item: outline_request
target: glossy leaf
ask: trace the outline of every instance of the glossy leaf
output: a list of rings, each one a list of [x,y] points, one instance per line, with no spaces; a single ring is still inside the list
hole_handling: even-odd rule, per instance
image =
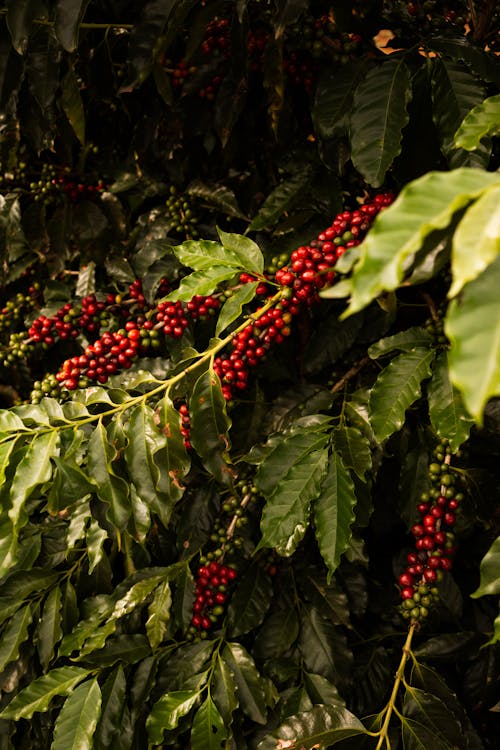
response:
[[[253,652],[256,657],[260,659],[269,659],[279,656],[288,650],[297,639],[299,632],[299,622],[296,609],[290,606],[286,609],[279,609],[272,612],[265,620],[258,632],[254,644]]]
[[[228,485],[231,476],[229,466],[230,460],[228,450],[230,448],[229,431],[231,423],[226,410],[226,403],[222,393],[220,380],[213,370],[208,370],[199,377],[194,386],[189,403],[189,408],[191,419],[190,441],[198,454],[201,458],[205,468],[213,474],[220,483]]]
[[[312,169],[307,165],[300,170],[283,180],[266,198],[251,222],[248,229],[250,231],[258,231],[268,227],[273,227],[284,213],[293,207],[300,199],[310,183],[312,175]]]
[[[84,659],[85,663],[96,667],[100,669],[103,668],[113,666],[118,662],[122,662],[125,664],[135,664],[142,661],[151,655],[151,648],[147,638],[144,634],[122,634],[110,637],[102,648],[93,649],[87,652],[87,643],[84,648],[85,652]]]
[[[454,750],[451,744],[436,735],[432,728],[428,727],[427,724],[410,718],[402,717],[401,722],[401,733],[404,750],[427,750],[431,747],[435,750]]]
[[[327,468],[328,460],[328,452],[324,448],[326,436],[316,442],[317,449],[313,449],[291,466],[285,476],[276,486],[272,494],[266,500],[261,519],[261,529],[262,537],[258,547],[275,547],[279,555],[290,556],[304,536],[308,525],[311,502],[319,496],[321,489],[321,484]]]
[[[432,377],[427,386],[427,391],[431,423],[437,435],[450,441],[451,449],[454,453],[469,436],[473,421],[465,409],[461,395],[451,383],[449,378],[448,355],[446,351],[438,355],[434,364]]]
[[[340,454],[344,466],[348,469],[352,469],[361,480],[365,479],[366,472],[370,470],[372,466],[372,458],[370,445],[369,441],[358,428],[340,425],[332,431],[332,438],[336,451]]]
[[[400,351],[407,352],[420,347],[431,346],[432,340],[430,335],[423,327],[414,327],[379,340],[368,348],[368,353],[371,359],[376,359],[386,355],[395,351]]]
[[[15,660],[19,657],[20,647],[28,638],[28,630],[33,617],[30,605],[27,605],[16,612],[10,620],[3,631],[0,646],[0,672],[3,672],[8,663]]]
[[[43,712],[47,710],[54,697],[68,695],[84,679],[88,676],[90,670],[74,666],[64,666],[52,670],[46,674],[36,679],[18,693],[0,714],[1,719],[13,719],[17,721],[22,718],[30,719],[35,712]]]
[[[100,714],[102,697],[97,678],[93,678],[76,687],[66,700],[55,722],[52,750],[90,750],[93,745],[93,736]]]
[[[353,272],[351,298],[347,313],[351,314],[361,309],[380,294],[396,289],[402,280],[408,259],[418,251],[426,237],[434,230],[449,226],[456,211],[465,206],[489,187],[500,184],[500,176],[474,169],[463,168],[447,172],[431,172],[410,183],[403,189],[394,203],[380,214],[360,247],[362,255]]]
[[[269,576],[258,564],[250,567],[238,583],[236,588],[231,597],[231,601],[228,608],[229,626],[228,630],[230,637],[235,637],[252,630],[261,624],[269,607],[273,594],[273,587]]]
[[[351,679],[350,668],[352,664],[352,655],[347,646],[345,637],[330,620],[323,616],[321,612],[314,607],[304,607],[301,614],[301,630],[299,642],[299,647],[306,669],[311,672],[321,675],[340,687]]]
[[[405,717],[419,721],[432,731],[436,737],[436,741],[448,742],[451,747],[456,748],[462,740],[462,730],[460,724],[446,705],[437,697],[413,686],[407,686],[404,699],[403,710]]]
[[[178,288],[167,295],[166,299],[174,301],[180,300],[188,302],[196,295],[206,296],[212,294],[222,282],[232,279],[238,272],[238,267],[212,263],[210,268],[197,271],[187,276],[182,279]]]
[[[465,117],[455,134],[454,144],[458,148],[463,148],[467,150],[474,150],[479,147],[481,139],[487,135],[498,135],[500,132],[500,96],[498,94],[487,98],[479,104],[472,108]]]
[[[227,738],[227,732],[222,718],[209,692],[207,697],[197,711],[194,717],[191,732],[191,746],[192,750],[221,750],[224,742]]]
[[[480,583],[478,588],[471,594],[475,598],[487,595],[495,595],[500,593],[500,535],[493,543],[481,562],[480,571]]]
[[[24,54],[27,48],[28,40],[31,30],[32,23],[38,11],[36,0],[7,0],[6,4],[7,8],[7,26],[12,39],[13,46],[19,54]]]
[[[264,258],[262,252],[256,242],[246,236],[233,233],[228,233],[219,228],[218,233],[224,249],[227,252],[228,251],[237,258],[238,263],[241,268],[251,273],[262,274],[264,270]]]
[[[344,739],[365,733],[366,731],[362,723],[351,713],[345,708],[334,706],[314,706],[311,710],[288,717],[278,728],[274,730],[257,746],[257,750],[300,750],[307,748],[317,748],[317,750],[325,750]]]
[[[321,73],[316,88],[313,116],[316,129],[322,139],[329,139],[344,134],[348,129],[350,113],[355,92],[358,86],[367,73],[367,65],[365,60],[348,63],[340,67],[325,68]]]
[[[472,281],[492,263],[500,252],[500,234],[499,230],[500,218],[499,202],[500,198],[500,186],[493,186],[485,191],[474,204],[470,206],[459,223],[453,237],[451,262],[453,280],[447,296],[451,297],[456,296],[463,288],[466,283]]]
[[[483,410],[490,397],[500,394],[500,302],[497,291],[500,280],[500,254],[492,264],[481,274],[464,288],[460,300],[452,300],[445,321],[445,333],[453,344],[449,353],[450,381],[461,391],[467,411],[479,422],[482,418]]]
[[[213,674],[213,678],[211,684],[211,694],[226,727],[232,725],[233,715],[239,705],[238,695],[235,681],[231,671],[222,658],[218,655]]]
[[[189,240],[181,244],[173,247],[172,249],[179,261],[184,265],[196,271],[200,271],[214,269],[214,266],[238,268],[239,264],[238,257],[228,248],[224,247],[221,243],[210,240]]]
[[[165,581],[158,586],[154,592],[153,598],[148,608],[148,618],[145,625],[147,636],[150,644],[153,649],[157,648],[163,640],[165,636],[170,618],[170,609],[172,601],[170,586],[169,581]]]
[[[245,284],[235,291],[226,301],[223,305],[218,317],[215,331],[215,335],[218,336],[233,322],[238,319],[241,314],[243,306],[251,301],[255,296],[255,292],[259,282],[251,282]]]
[[[184,438],[181,432],[181,417],[170,398],[166,394],[160,403],[158,411],[160,426],[166,438],[165,448],[155,455],[155,459],[160,469],[160,486],[169,498],[169,503],[158,503],[154,508],[162,522],[167,525],[170,517],[171,507],[182,497],[184,490],[183,481],[190,468],[190,459],[184,444]]]
[[[92,518],[85,534],[85,539],[87,547],[89,570],[89,575],[92,573],[103,558],[105,552],[103,548],[103,544],[108,537],[108,533],[101,527],[96,519]]]
[[[73,52],[77,48],[78,40],[79,25],[81,21],[89,0],[58,0],[56,5],[55,18],[55,31],[58,39],[64,48],[69,52]]]
[[[163,735],[166,730],[171,730],[176,728],[181,718],[190,712],[199,699],[199,695],[198,691],[186,690],[181,690],[168,693],[162,696],[153,706],[146,723],[149,741],[154,744],[161,744],[163,740]]]
[[[54,655],[55,647],[62,638],[61,617],[62,596],[60,586],[55,586],[48,594],[45,600],[38,626],[38,633],[37,650],[42,668],[46,670]]]
[[[48,505],[51,513],[55,513],[73,504],[81,501],[90,494],[94,492],[95,486],[92,478],[86,475],[79,465],[77,465],[66,452],[63,458],[56,456],[52,459],[55,467],[55,475],[48,494]]]
[[[85,143],[85,117],[83,104],[76,74],[71,66],[61,83],[62,91],[61,101],[65,113],[77,138],[82,145]]]
[[[95,746],[105,748],[110,747],[115,737],[120,734],[121,721],[126,699],[126,680],[123,668],[120,664],[108,676],[102,687],[102,700],[101,713],[94,737],[94,742]]]
[[[161,496],[158,490],[160,471],[159,467],[155,461],[155,454],[165,449],[167,440],[163,431],[158,427],[156,415],[152,408],[146,404],[141,404],[130,410],[127,421],[124,425],[124,430],[127,440],[124,455],[126,460],[128,473],[134,484],[140,498],[152,509],[161,512],[162,506],[166,504],[168,498]]]
[[[368,183],[377,188],[383,183],[387,171],[395,158],[401,151],[402,130],[408,122],[407,106],[411,96],[410,73],[403,59],[388,59],[378,66],[371,69],[356,89],[351,116],[351,136],[352,160],[355,167],[364,177]]]
[[[476,166],[487,167],[492,147],[482,143],[473,154],[455,149],[454,138],[455,134],[462,121],[469,111],[482,102],[485,96],[485,91],[478,79],[463,65],[459,63],[442,60],[435,58],[432,63],[433,117],[438,130],[441,142],[441,150],[448,160],[451,167],[468,166]]]
[[[378,441],[382,442],[395,432],[401,429],[404,423],[406,410],[421,396],[421,382],[431,376],[431,366],[436,353],[431,349],[417,348],[395,358],[379,375],[372,389],[370,396],[370,410],[372,427]]]
[[[327,472],[321,487],[320,496],[314,501],[314,512],[315,532],[321,554],[328,569],[329,579],[338,566],[342,555],[349,547],[352,536],[352,525],[355,519],[354,509],[357,501],[353,481],[340,455],[333,451],[329,459]]]
[[[238,696],[241,708],[252,720],[259,724],[265,724],[267,715],[266,706],[266,698],[263,681],[258,672],[252,658],[241,644],[233,642],[225,645],[221,655],[223,660],[232,673],[238,689]]]
[[[107,431],[100,419],[89,439],[88,448],[88,470],[90,475],[96,483],[96,491],[100,499],[109,505],[108,515],[113,524],[120,530],[124,529],[130,515],[129,492],[127,482],[116,473],[113,462],[118,456],[118,452],[108,438]]]

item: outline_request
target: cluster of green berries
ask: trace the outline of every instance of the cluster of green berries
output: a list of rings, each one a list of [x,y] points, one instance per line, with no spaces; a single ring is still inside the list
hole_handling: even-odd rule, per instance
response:
[[[410,529],[415,540],[414,551],[407,553],[407,567],[399,577],[400,592],[402,601],[401,610],[403,617],[413,622],[418,622],[428,617],[430,606],[440,598],[436,585],[442,578],[443,572],[451,570],[453,557],[455,552],[455,534],[453,530],[457,519],[457,512],[464,495],[457,490],[457,476],[450,465],[452,455],[449,442],[443,438],[433,451],[433,460],[429,466],[430,490],[421,495],[417,509],[421,519]]]
[[[175,186],[171,185],[169,191],[169,196],[166,202],[167,212],[167,216],[171,224],[171,231],[188,239],[195,239],[200,236],[197,229],[198,219],[195,208],[191,199],[184,194],[180,194]]]
[[[5,305],[0,310],[0,335],[5,334],[9,334],[17,330],[19,326],[23,321],[26,315],[29,315],[31,311],[35,309],[39,303],[40,289],[40,284],[36,282],[29,287],[27,294],[20,292],[16,293],[14,297],[6,301]]]
[[[449,342],[444,331],[444,316],[439,315],[439,316],[429,318],[425,324],[426,331],[431,335],[433,342],[433,347],[442,349],[449,346]]]

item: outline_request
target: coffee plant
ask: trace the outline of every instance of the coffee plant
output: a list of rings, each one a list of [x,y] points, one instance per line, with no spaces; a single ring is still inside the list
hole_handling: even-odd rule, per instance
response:
[[[158,748],[193,750],[493,750],[498,744],[500,637],[499,437],[500,417],[500,14],[493,0],[450,3],[360,0],[4,0],[0,5],[0,750],[140,750]]]

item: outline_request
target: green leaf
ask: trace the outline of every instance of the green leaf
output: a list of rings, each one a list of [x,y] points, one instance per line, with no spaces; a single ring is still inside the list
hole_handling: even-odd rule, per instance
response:
[[[313,112],[313,118],[316,131],[323,140],[334,138],[343,135],[347,132],[349,124],[349,118],[355,92],[361,81],[365,76],[367,71],[367,64],[365,60],[361,60],[330,68],[322,68],[316,88]]]
[[[349,472],[346,468],[340,455],[334,452],[330,457],[326,476],[321,487],[321,492],[314,504],[314,514],[315,532],[321,554],[328,569],[328,581],[339,564],[341,556],[349,547],[352,536],[352,525],[355,519],[354,509],[357,502],[354,485]]]
[[[351,134],[352,160],[355,167],[371,185],[378,188],[384,181],[386,173],[395,158],[401,151],[402,130],[409,121],[407,106],[411,96],[410,73],[403,59],[395,59],[389,58],[380,65],[370,70],[365,78],[356,89],[351,116]]]
[[[228,451],[230,447],[229,432],[231,422],[227,414],[225,400],[222,392],[219,378],[213,370],[208,370],[199,377],[194,386],[189,403],[189,408],[191,419],[190,441],[201,459],[206,469],[211,472],[218,481],[226,485],[230,482],[231,474],[229,466],[230,460]]]
[[[242,307],[253,299],[259,282],[251,282],[245,284],[234,292],[225,302],[220,311],[217,322],[215,331],[215,335],[218,336],[233,322],[241,315]]]
[[[231,672],[238,689],[238,695],[240,706],[244,713],[257,723],[265,724],[267,718],[266,699],[263,680],[260,676],[251,657],[240,643],[227,643],[224,647],[221,657]]]
[[[379,375],[371,391],[370,398],[370,411],[372,428],[378,441],[382,442],[395,432],[399,431],[404,424],[406,411],[421,395],[421,382],[431,376],[431,366],[436,353],[431,349],[418,348],[397,356]]]
[[[143,6],[140,21],[135,25],[130,38],[129,63],[132,80],[130,84],[122,89],[122,91],[129,92],[146,79],[153,65],[154,54],[158,40],[165,28],[168,20],[179,0],[151,0]]]
[[[126,664],[134,664],[142,661],[151,655],[151,647],[145,635],[141,634],[121,634],[109,638],[102,648],[87,653],[87,645],[84,646],[86,652],[84,658],[85,662],[100,669],[112,666],[120,661]]]
[[[479,587],[470,595],[475,598],[487,595],[495,595],[500,593],[500,535],[493,543],[488,551],[481,561],[480,570],[480,582]]]
[[[260,275],[264,270],[264,257],[258,245],[248,237],[233,233],[228,233],[218,228],[217,230],[223,246],[224,250],[228,251],[237,258],[239,266],[248,272]]]
[[[84,679],[88,676],[90,670],[74,666],[63,666],[55,669],[36,679],[18,693],[0,714],[0,718],[18,720],[22,718],[30,719],[35,712],[43,712],[47,710],[52,699],[56,696],[66,696]]]
[[[210,688],[212,697],[227,728],[231,725],[233,718],[233,714],[239,705],[237,691],[237,687],[231,670],[218,653]]]
[[[127,441],[124,453],[129,475],[136,488],[139,497],[153,510],[159,513],[161,519],[164,524],[167,517],[162,511],[163,507],[168,504],[168,497],[162,496],[158,490],[160,478],[160,470],[155,460],[155,454],[165,451],[167,439],[164,433],[159,426],[156,414],[151,407],[146,404],[139,404],[128,412],[128,419],[124,425],[124,431]]]
[[[261,624],[265,616],[271,602],[273,594],[273,587],[269,576],[259,564],[253,564],[246,572],[239,582],[236,589],[232,595],[230,604],[228,608],[229,626],[228,630],[230,637],[235,637],[252,630]]]
[[[62,95],[61,101],[63,109],[79,142],[83,145],[85,142],[85,116],[84,109],[77,78],[74,70],[71,66],[61,83]]]
[[[499,206],[500,192],[500,186],[493,186],[485,191],[468,209],[458,225],[453,237],[451,261],[453,281],[448,293],[448,297],[454,297],[460,292],[466,283],[473,280],[489,266],[500,252],[500,210]]]
[[[90,750],[93,746],[93,736],[100,714],[102,697],[97,678],[93,678],[76,687],[66,700],[55,722],[53,740],[50,750]]]
[[[498,65],[498,61],[495,54],[489,51],[484,51],[480,47],[470,43],[469,39],[462,35],[455,38],[447,38],[440,36],[428,39],[430,48],[446,55],[454,61],[461,60],[482,80],[494,83],[500,87],[500,73]]]
[[[436,229],[442,229],[449,225],[455,213],[491,186],[500,184],[500,175],[493,173],[487,173],[480,170],[463,168],[447,172],[430,172],[405,186],[394,203],[380,214],[360,247],[361,257],[353,272],[351,301],[345,317],[361,309],[383,292],[395,290],[403,278],[408,259],[418,251],[427,236]]]
[[[202,270],[196,271],[182,279],[178,288],[167,295],[165,299],[175,301],[180,300],[185,301],[189,301],[196,295],[204,296],[212,294],[222,282],[232,279],[238,272],[238,268],[233,266],[218,265],[213,262],[212,267]]]
[[[221,750],[227,737],[227,732],[222,718],[209,692],[207,697],[194,716],[191,732],[191,750]]]
[[[463,736],[460,724],[445,704],[436,696],[407,684],[403,706],[403,712],[406,717],[420,722],[433,732],[437,740],[453,749],[460,746]]]
[[[304,672],[304,684],[308,694],[313,704],[321,704],[345,706],[345,701],[341,698],[337,689],[334,685],[321,675]]]
[[[328,460],[328,453],[324,446],[328,437],[322,436],[317,442],[317,448],[310,451],[298,461],[292,465],[284,477],[275,488],[272,495],[268,496],[262,513],[261,524],[262,537],[258,547],[275,547],[279,555],[289,556],[293,553],[306,532],[309,520],[309,512],[312,501],[319,496],[321,489],[321,483],[327,468]]]
[[[425,724],[415,720],[404,717],[401,717],[401,733],[404,750],[427,750],[432,747],[435,750],[454,750],[454,748],[445,740],[437,736],[435,732]]]
[[[28,630],[32,620],[32,615],[31,606],[27,605],[16,612],[3,630],[0,645],[0,672],[3,672],[8,663],[15,660],[19,657],[20,647],[28,638]]]
[[[163,735],[165,731],[175,729],[178,725],[180,719],[184,716],[188,714],[199,699],[199,692],[191,690],[181,690],[168,693],[162,696],[153,706],[147,719],[146,724],[149,742],[156,744],[161,744],[163,740]]]
[[[347,646],[345,637],[337,627],[314,606],[302,607],[301,616],[301,630],[299,642],[299,647],[306,669],[313,673],[321,675],[340,687],[351,679],[352,661],[352,655]]]
[[[179,245],[172,247],[172,249],[179,261],[184,265],[196,271],[213,270],[215,266],[225,268],[229,267],[236,268],[240,267],[239,260],[237,256],[229,247],[225,247],[218,242],[207,240],[189,240]]]
[[[257,745],[257,750],[300,750],[304,748],[315,748],[319,750],[325,750],[343,739],[366,733],[364,726],[354,715],[344,708],[336,706],[314,706],[311,710],[288,717],[280,726],[269,734]]]
[[[55,30],[57,38],[63,47],[69,52],[73,52],[77,49],[78,43],[79,25],[84,15],[88,0],[57,0],[55,15]]]
[[[500,135],[500,94],[498,94],[487,98],[468,112],[455,134],[454,141],[455,148],[463,148],[467,150],[474,150],[478,148],[481,140],[485,135]]]
[[[265,228],[274,226],[280,217],[294,205],[301,198],[308,187],[309,187],[312,175],[312,170],[310,165],[305,165],[302,169],[291,175],[278,185],[267,197],[252,220],[247,231],[259,231]]]
[[[215,185],[205,184],[199,180],[195,180],[188,185],[186,192],[187,194],[201,199],[203,203],[213,207],[226,215],[241,219],[246,218],[239,207],[233,190],[224,185]]]
[[[16,51],[22,56],[26,51],[33,21],[36,16],[38,11],[37,2],[33,0],[6,0],[7,12],[7,26],[11,36],[13,45]]]
[[[73,504],[81,501],[86,497],[94,492],[95,488],[92,478],[87,476],[77,464],[68,456],[66,451],[64,458],[55,456],[53,460],[55,467],[55,475],[48,494],[48,508],[51,513],[56,513]]]
[[[461,63],[451,62],[434,57],[430,62],[432,69],[431,76],[433,103],[433,118],[439,134],[442,152],[449,162],[450,167],[469,166],[486,167],[490,158],[491,148],[483,143],[473,154],[456,149],[454,142],[455,133],[469,111],[483,101],[485,97],[485,90],[477,78]]]
[[[148,618],[145,625],[147,637],[153,650],[157,648],[163,640],[165,636],[170,618],[170,611],[172,600],[169,581],[164,581],[158,586],[154,592],[153,599],[148,608]]]
[[[448,364],[448,355],[445,350],[438,355],[434,364],[432,377],[427,386],[430,419],[434,430],[439,437],[449,439],[452,452],[457,451],[461,444],[468,439],[473,422],[464,407],[461,395],[450,382]]]
[[[40,620],[38,625],[37,640],[37,650],[42,668],[46,670],[54,655],[54,649],[61,639],[62,635],[61,620],[61,611],[62,597],[60,588],[56,585],[49,593],[46,598],[44,603]]]
[[[430,335],[423,327],[414,327],[379,340],[368,348],[368,354],[373,360],[396,351],[408,352],[416,348],[430,346],[433,340]]]
[[[286,652],[297,639],[299,632],[299,622],[296,609],[291,606],[285,609],[280,609],[273,611],[264,622],[258,633],[254,643],[253,654],[260,659],[269,659],[277,657]]]
[[[103,748],[107,748],[111,746],[114,737],[119,734],[121,726],[121,721],[124,709],[126,698],[126,680],[122,665],[118,665],[108,676],[102,687],[102,701],[101,712],[98,725],[94,737],[94,743],[96,747]]]
[[[490,397],[500,394],[500,299],[498,293],[500,281],[500,255],[485,271],[464,287],[461,297],[450,302],[445,322],[445,332],[452,344],[449,354],[450,380],[461,391],[466,408],[477,421],[481,420],[484,407]]]
[[[113,462],[118,456],[118,451],[108,438],[107,431],[100,419],[89,439],[88,448],[88,472],[95,482],[98,497],[109,505],[108,517],[119,530],[124,530],[130,516],[129,490],[127,482],[116,473]]]
[[[365,479],[366,472],[370,470],[372,466],[372,460],[370,442],[362,433],[358,428],[340,425],[332,431],[332,437],[335,448],[340,455],[344,466],[348,469],[352,469],[361,480]]]
[[[176,502],[182,497],[184,490],[182,482],[189,470],[191,462],[184,443],[184,438],[181,432],[181,416],[169,397],[166,394],[159,404],[158,414],[161,428],[166,437],[165,448],[156,455],[156,462],[161,466],[160,487],[169,498],[169,503],[164,503],[153,508],[166,527],[170,518],[171,510]]]
[[[105,552],[103,548],[103,544],[108,537],[108,533],[103,529],[100,526],[97,520],[92,518],[86,531],[85,538],[87,549],[89,571],[89,575],[91,575],[104,556]]]

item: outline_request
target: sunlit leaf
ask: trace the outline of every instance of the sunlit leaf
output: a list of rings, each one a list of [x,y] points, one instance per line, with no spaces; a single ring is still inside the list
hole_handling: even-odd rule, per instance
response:
[[[432,377],[427,386],[427,390],[431,423],[438,436],[449,440],[452,452],[456,451],[469,436],[473,421],[464,407],[461,395],[451,383],[449,378],[448,357],[447,352],[443,352],[438,355],[434,364]]]
[[[163,735],[164,731],[176,728],[180,719],[190,712],[199,699],[199,691],[184,690],[167,693],[160,698],[153,706],[146,723],[149,741],[155,744],[160,744],[163,740]]]
[[[38,636],[37,649],[41,664],[44,669],[47,669],[49,664],[53,657],[55,647],[62,638],[61,615],[62,596],[60,587],[56,585],[48,594],[44,603],[38,627]]]
[[[113,523],[118,529],[123,529],[126,525],[130,515],[129,490],[127,483],[122,477],[117,474],[113,462],[118,456],[118,452],[108,438],[107,431],[100,419],[89,439],[88,450],[88,467],[89,473],[96,483],[96,491],[101,500],[109,504],[108,516]]]
[[[194,717],[191,732],[191,746],[192,750],[220,750],[224,742],[227,738],[227,732],[222,718],[209,692],[207,697],[197,711]]]
[[[245,284],[235,291],[226,301],[223,305],[218,317],[215,331],[215,335],[218,336],[233,322],[241,315],[243,306],[251,301],[254,297],[259,282],[251,282]]]
[[[222,229],[218,228],[218,233],[225,251],[228,251],[236,257],[241,268],[251,273],[262,274],[264,269],[264,258],[262,252],[256,242],[246,236],[237,234],[224,232]]]
[[[76,687],[66,700],[56,720],[54,727],[54,734],[52,746],[52,750],[90,750],[93,746],[93,736],[100,714],[102,697],[97,678],[93,678]]]
[[[320,750],[325,750],[340,741],[347,738],[365,733],[366,731],[362,723],[351,713],[347,709],[336,706],[325,706],[314,706],[311,710],[287,717],[282,724],[259,743],[256,750],[300,750],[305,747]]]
[[[267,715],[265,691],[263,681],[257,670],[253,659],[243,646],[238,643],[234,642],[225,645],[221,655],[223,660],[231,671],[238,689],[238,695],[241,708],[252,720],[260,724],[265,724]]]
[[[166,299],[174,301],[180,300],[189,301],[196,295],[204,296],[212,294],[222,282],[232,279],[238,272],[238,267],[223,265],[212,263],[210,268],[197,271],[183,278],[180,283],[178,288],[167,295]]]
[[[31,606],[27,605],[16,612],[3,631],[0,646],[0,670],[2,673],[8,663],[18,658],[20,646],[28,639],[28,629],[32,621],[33,616]]]
[[[152,648],[154,649],[158,647],[164,638],[170,618],[170,609],[172,601],[170,586],[169,581],[165,581],[158,586],[154,592],[153,598],[148,608],[148,618],[145,625],[147,637]]]
[[[18,693],[0,714],[0,718],[18,720],[22,718],[30,719],[35,712],[43,712],[47,710],[52,699],[56,696],[66,696],[89,674],[90,670],[75,666],[64,666],[52,670],[46,674],[36,679]]]
[[[495,595],[500,593],[500,535],[493,543],[486,554],[481,561],[480,570],[480,582],[479,586],[471,595],[475,598],[487,595]]]

